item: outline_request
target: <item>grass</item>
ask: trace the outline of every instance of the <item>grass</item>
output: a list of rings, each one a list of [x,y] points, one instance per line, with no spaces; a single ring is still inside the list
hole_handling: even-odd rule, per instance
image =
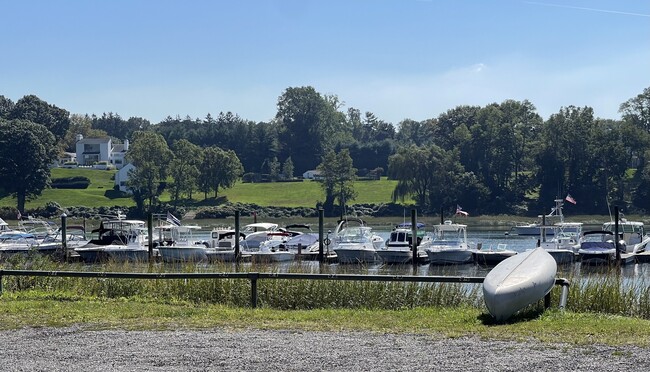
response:
[[[35,200],[26,203],[26,208],[30,209],[45,206],[47,202],[52,201],[56,202],[63,207],[78,206],[94,207],[109,206],[131,206],[136,205],[130,197],[116,197],[116,192],[113,191],[115,170],[73,169],[53,168],[50,173],[52,178],[80,176],[88,177],[91,182],[89,188],[80,190],[66,189],[45,189],[40,197]],[[230,202],[252,203],[264,206],[315,207],[317,202],[324,199],[324,194],[318,182],[310,181],[284,183],[279,182],[267,183],[243,183],[239,182],[232,188],[219,191],[219,199],[225,196]],[[355,183],[355,189],[358,193],[358,197],[354,200],[354,204],[372,204],[387,203],[391,201],[391,194],[397,181],[382,178],[378,181],[359,181]],[[0,207],[16,207],[16,199],[6,196],[0,199]],[[198,205],[206,205],[202,193],[196,191],[194,203]],[[170,194],[166,192],[161,196],[161,201],[170,201]],[[217,202],[212,198],[213,194],[209,194],[207,201],[210,205]]]
[[[485,310],[479,286],[447,283],[424,285],[376,282],[354,282],[291,280],[258,280],[259,309],[250,309],[250,281],[242,279],[143,280],[98,278],[26,277],[6,276],[3,281],[3,293],[0,299],[0,329],[13,329],[22,327],[63,326],[81,324],[90,329],[118,328],[127,329],[196,329],[218,327],[336,331],[341,330],[360,330],[384,333],[417,333],[445,337],[471,336],[494,339],[521,340],[535,339],[544,342],[563,342],[571,344],[601,344],[650,346],[650,287],[644,282],[627,282],[611,273],[603,277],[573,278],[566,312],[558,310],[559,287],[552,291],[552,309],[544,311],[540,303],[530,306],[503,324],[495,323]],[[234,270],[232,265],[187,265],[175,266],[108,263],[91,270],[110,272],[224,272]],[[4,263],[2,268],[55,271],[66,270],[89,270],[88,266],[77,264],[61,264],[39,256],[32,260],[12,259]],[[250,271],[274,272],[275,266],[250,266]],[[290,271],[300,272],[300,268],[291,267]]]

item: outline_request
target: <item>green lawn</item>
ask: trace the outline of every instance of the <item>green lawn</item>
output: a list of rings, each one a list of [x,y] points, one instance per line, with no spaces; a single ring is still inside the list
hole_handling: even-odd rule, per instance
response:
[[[76,190],[72,189],[46,189],[39,198],[26,204],[26,208],[30,209],[42,206],[51,201],[56,202],[63,207],[76,206],[98,207],[103,206],[134,206],[133,200],[128,197],[118,197],[113,189],[114,184],[113,177],[116,171],[85,169],[71,169],[53,168],[51,178],[82,176],[88,177],[92,182],[87,189]],[[312,181],[304,182],[278,183],[237,183],[233,188],[219,191],[218,197],[226,196],[229,202],[252,203],[264,206],[315,207],[317,201],[325,199],[320,183]],[[391,194],[397,182],[383,178],[379,181],[359,181],[354,184],[358,195],[352,204],[381,203],[387,203],[391,201]],[[16,207],[16,198],[5,197],[0,199],[0,207]],[[197,204],[205,205],[202,192],[195,192],[194,197]],[[169,201],[170,197],[168,193],[163,193],[161,201]],[[209,200],[214,194],[208,194]]]

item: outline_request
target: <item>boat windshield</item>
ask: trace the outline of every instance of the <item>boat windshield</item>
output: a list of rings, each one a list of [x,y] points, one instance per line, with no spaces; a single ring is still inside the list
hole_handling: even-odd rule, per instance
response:
[[[365,227],[351,227],[345,229],[341,231],[338,237],[339,242],[344,243],[363,243],[371,241],[371,233],[369,228]]]

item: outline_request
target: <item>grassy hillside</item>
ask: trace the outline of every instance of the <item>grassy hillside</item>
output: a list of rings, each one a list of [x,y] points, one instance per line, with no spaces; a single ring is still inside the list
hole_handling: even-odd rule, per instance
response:
[[[51,178],[83,176],[91,180],[90,186],[86,189],[46,189],[38,199],[27,203],[26,208],[30,209],[45,205],[48,201],[54,201],[64,207],[71,206],[85,206],[89,207],[110,206],[131,206],[135,204],[130,197],[119,197],[118,193],[113,190],[114,183],[113,178],[115,171],[84,169],[68,169],[54,168],[52,172]],[[319,183],[311,181],[286,183],[237,183],[232,189],[220,190],[218,197],[226,196],[230,202],[253,203],[264,206],[314,207],[317,201],[323,199],[323,192]],[[359,181],[354,185],[358,195],[353,204],[370,203],[383,203],[390,202],[392,193],[397,181],[384,179],[377,181]],[[209,200],[203,202],[203,193],[197,192],[194,196],[196,204],[205,205],[214,204],[213,194],[208,195]],[[3,197],[0,201],[0,206],[16,207],[16,198]],[[164,193],[161,198],[164,202],[170,200],[169,193]]]

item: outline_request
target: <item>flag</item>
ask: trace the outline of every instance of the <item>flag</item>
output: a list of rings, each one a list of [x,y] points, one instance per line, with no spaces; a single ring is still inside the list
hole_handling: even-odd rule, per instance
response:
[[[469,213],[465,211],[463,211],[461,206],[457,205],[456,214],[460,214],[468,217]]]
[[[565,198],[566,201],[571,203],[575,205],[576,204],[577,204],[575,199],[569,194],[567,194],[567,196]]]
[[[181,224],[180,220],[174,216],[169,212],[167,212],[166,222],[167,222],[176,226],[180,226]]]
[[[22,215],[20,211],[21,210],[18,210],[17,215],[17,220],[21,220],[22,219]]]

